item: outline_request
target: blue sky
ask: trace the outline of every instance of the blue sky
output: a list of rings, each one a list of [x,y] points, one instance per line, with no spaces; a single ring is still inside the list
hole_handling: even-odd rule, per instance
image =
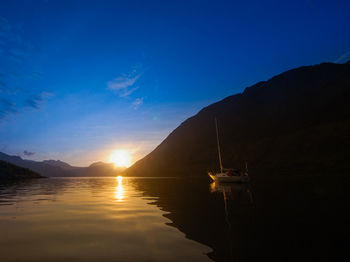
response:
[[[345,62],[350,59],[350,1],[342,1],[163,1],[22,1],[1,1],[0,16],[0,151],[34,160],[51,159],[60,159],[75,165],[87,165],[95,161],[107,161],[110,153],[115,149],[128,149],[133,155],[133,159],[137,160],[149,152],[183,121],[197,112],[204,106],[241,91],[248,86],[292,68],[324,62]]]

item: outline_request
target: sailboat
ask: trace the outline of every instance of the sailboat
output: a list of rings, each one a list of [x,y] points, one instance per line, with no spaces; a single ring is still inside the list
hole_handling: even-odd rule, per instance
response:
[[[224,168],[222,164],[221,152],[220,147],[218,130],[217,121],[216,117],[215,119],[216,133],[218,152],[220,171],[219,173],[208,172],[208,174],[211,178],[213,180],[216,182],[221,182],[240,183],[249,182],[249,180],[247,164],[245,166],[245,170],[239,169],[228,168]]]

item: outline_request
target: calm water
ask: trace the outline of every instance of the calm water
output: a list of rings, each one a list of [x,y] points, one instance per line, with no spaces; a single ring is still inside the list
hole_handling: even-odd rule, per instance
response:
[[[1,190],[0,225],[1,238],[0,243],[0,254],[7,261],[64,261],[68,259],[84,261],[183,261],[188,259],[192,261],[210,261],[205,254],[210,252],[210,248],[197,242],[186,239],[184,234],[175,228],[166,225],[171,221],[163,216],[166,212],[161,210],[155,205],[151,205],[157,198],[144,196],[142,191],[135,186],[135,179],[97,178],[59,178],[55,179],[43,179],[6,187]]]
[[[11,183],[0,184],[0,261],[209,261],[252,261],[268,259],[278,261],[305,261],[326,260],[337,257],[337,261],[348,261],[349,233],[348,195],[348,179],[341,183],[333,183],[320,179],[301,182],[297,179],[263,180],[255,180],[251,185],[219,185],[211,183],[206,179],[139,178],[69,178],[52,178]]]

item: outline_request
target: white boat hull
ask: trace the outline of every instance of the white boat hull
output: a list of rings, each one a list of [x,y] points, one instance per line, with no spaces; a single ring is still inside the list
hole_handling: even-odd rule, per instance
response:
[[[242,183],[249,182],[249,177],[245,175],[239,175],[241,176],[235,175],[228,175],[225,173],[220,173],[214,174],[210,172],[209,171],[209,175],[215,182],[230,183]]]

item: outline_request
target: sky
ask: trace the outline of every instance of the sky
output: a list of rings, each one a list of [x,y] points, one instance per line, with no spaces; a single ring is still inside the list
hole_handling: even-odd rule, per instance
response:
[[[97,161],[108,161],[110,153],[117,149],[129,150],[134,162],[149,153],[174,129],[182,122],[205,106],[242,91],[246,87],[295,67],[330,62],[343,63],[350,60],[350,1],[322,1],[316,0],[268,1],[259,0],[237,1],[154,1],[150,0],[100,1],[35,0],[30,1],[0,0],[0,151],[32,160],[59,159],[76,166],[86,166]]]

